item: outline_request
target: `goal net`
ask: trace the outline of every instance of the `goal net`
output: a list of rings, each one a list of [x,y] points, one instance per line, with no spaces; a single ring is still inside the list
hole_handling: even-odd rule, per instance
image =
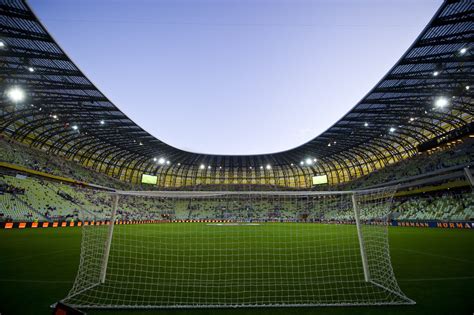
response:
[[[83,231],[79,269],[72,289],[61,302],[77,308],[159,308],[292,306],[371,305],[410,304],[415,303],[403,294],[398,285],[391,264],[386,226],[391,212],[391,203],[394,187],[367,191],[333,192],[254,191],[250,192],[158,192],[125,192],[88,194],[91,206],[84,204]]]

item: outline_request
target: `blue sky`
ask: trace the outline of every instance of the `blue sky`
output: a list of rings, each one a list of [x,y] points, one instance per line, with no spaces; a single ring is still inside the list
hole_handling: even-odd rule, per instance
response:
[[[416,38],[441,4],[442,0],[312,0],[136,0],[132,1],[114,0],[28,0],[31,6],[53,36],[72,59],[99,88],[108,97],[127,115],[146,130],[168,144],[188,151],[219,154],[254,154],[278,152],[301,145],[323,132],[354,106],[382,77],[396,62]]]

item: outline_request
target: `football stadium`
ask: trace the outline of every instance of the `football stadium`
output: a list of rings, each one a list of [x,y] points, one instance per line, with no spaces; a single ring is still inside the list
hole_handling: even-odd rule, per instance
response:
[[[155,137],[130,118],[93,84],[55,40],[30,4],[22,0],[0,0],[0,314],[327,314],[472,314],[474,310],[474,105],[472,92],[474,81],[474,12],[471,0],[445,0],[419,35],[370,91],[359,91],[362,98],[326,130],[300,146],[276,153],[231,155],[197,153],[176,148]]]

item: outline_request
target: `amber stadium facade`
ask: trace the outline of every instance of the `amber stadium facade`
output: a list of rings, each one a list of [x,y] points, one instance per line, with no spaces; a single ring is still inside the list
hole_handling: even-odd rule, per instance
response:
[[[471,1],[445,1],[413,44],[372,90],[367,93],[349,112],[327,130],[304,145],[282,152],[258,155],[211,155],[183,151],[161,141],[148,133],[122,113],[83,73],[65,53],[26,3],[18,0],[0,2],[0,132],[4,137],[73,161],[126,182],[139,183],[143,174],[158,176],[158,186],[175,188],[200,185],[268,185],[304,189],[311,188],[313,176],[326,175],[330,185],[347,182],[398,161],[412,157],[418,153],[452,137],[472,132],[474,110],[472,92],[474,62],[473,29],[474,14]],[[12,94],[24,93],[24,97],[12,100]],[[351,58],[349,50],[346,58]]]

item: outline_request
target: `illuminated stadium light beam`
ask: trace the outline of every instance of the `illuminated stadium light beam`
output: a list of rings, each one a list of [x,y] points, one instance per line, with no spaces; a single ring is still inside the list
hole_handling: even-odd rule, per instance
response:
[[[470,89],[470,86],[466,86],[465,89],[468,90]]]
[[[35,70],[33,67],[29,67],[27,68],[29,72],[33,73]]]
[[[158,163],[162,165],[165,164],[166,160],[162,157],[160,159],[159,157]]]
[[[74,130],[78,130],[79,129],[77,125],[73,125],[71,128]]]
[[[105,124],[105,121],[104,120],[100,120],[100,124],[103,125]]]
[[[392,133],[396,131],[396,128],[392,127],[390,127],[389,132]]]
[[[8,90],[7,90],[6,94],[10,99],[11,100],[16,103],[16,102],[20,102],[24,100],[26,95],[25,94],[24,90],[19,87],[13,87]]]
[[[200,169],[204,169],[205,167],[204,163],[203,165],[202,163],[200,166]]]
[[[302,161],[301,160],[300,165],[304,165],[304,161]]]
[[[463,55],[467,52],[467,48],[466,47],[462,47],[464,48],[461,48],[459,52],[460,52],[461,55]]]
[[[270,164],[267,164],[266,167],[267,170],[270,170],[272,168]]]
[[[0,48],[5,48],[6,46],[6,44],[2,41],[0,41]]]
[[[440,108],[447,107],[445,106],[449,105],[449,100],[447,98],[443,97],[438,97],[440,98],[436,99],[435,104],[436,107]]]
[[[364,127],[368,127],[369,125],[366,121],[364,124]]]
[[[156,162],[157,160],[156,156],[155,158],[154,156],[153,161]]]
[[[170,165],[170,161],[168,159],[166,162],[167,165]]]
[[[313,162],[311,158],[307,158],[305,162],[306,162],[307,165],[311,165]]]

